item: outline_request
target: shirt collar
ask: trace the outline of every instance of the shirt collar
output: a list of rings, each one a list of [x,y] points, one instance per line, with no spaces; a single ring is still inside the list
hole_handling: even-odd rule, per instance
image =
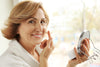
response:
[[[9,44],[12,48],[11,47],[11,51],[13,51],[13,54],[14,52],[16,56],[20,57],[26,62],[30,65],[32,66],[30,67],[33,67],[35,64],[35,67],[39,67],[39,62],[26,51],[17,40],[12,40]]]

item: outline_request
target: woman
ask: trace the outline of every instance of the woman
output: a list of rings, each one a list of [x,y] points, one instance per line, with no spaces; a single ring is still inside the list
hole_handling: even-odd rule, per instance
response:
[[[31,1],[25,1],[21,2],[14,7],[11,12],[9,17],[8,18],[6,26],[7,27],[3,29],[2,32],[5,38],[9,39],[10,40],[12,41],[8,44],[10,45],[8,49],[6,51],[0,58],[0,67],[48,67],[48,65],[47,61],[51,53],[54,49],[52,38],[49,31],[47,31],[47,27],[49,23],[49,19],[48,16],[40,3]],[[67,66],[68,67],[74,67],[81,62],[85,61],[88,58],[84,55],[80,56],[77,52],[75,47],[75,50],[76,58],[72,60],[70,60]],[[84,41],[85,43],[83,44],[85,44],[82,48],[83,51],[87,52],[88,55],[88,51],[85,49],[89,49],[88,44],[89,44],[88,39],[85,39]],[[43,48],[43,51],[39,54],[38,50],[36,50],[36,46],[39,45],[39,43],[42,50]],[[42,41],[45,35],[46,33],[48,36],[48,40],[46,40]],[[85,60],[82,60],[83,59]]]

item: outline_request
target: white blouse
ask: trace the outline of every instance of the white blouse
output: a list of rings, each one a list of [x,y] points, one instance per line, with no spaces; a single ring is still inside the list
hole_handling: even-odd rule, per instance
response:
[[[20,42],[19,44],[16,40],[12,40],[9,44],[9,47],[6,51],[1,57],[0,55],[0,67],[39,67],[39,62],[26,51],[20,44]]]

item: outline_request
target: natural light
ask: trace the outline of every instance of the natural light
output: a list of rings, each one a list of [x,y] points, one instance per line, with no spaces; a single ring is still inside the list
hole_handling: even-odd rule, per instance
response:
[[[99,14],[100,14],[100,12],[98,13],[97,13],[100,9],[99,10],[100,6],[100,0],[47,0],[49,1],[45,0],[35,0],[41,2],[42,2],[48,14],[49,14],[50,20],[49,30],[53,31],[52,32],[52,34],[54,38],[54,44],[56,44],[56,48],[50,59],[49,63],[50,65],[48,66],[53,67],[66,67],[67,62],[69,58],[68,59],[68,55],[67,52],[71,49],[78,43],[78,39],[81,32],[85,30],[89,30],[91,33],[91,38],[94,42],[96,47],[98,47],[98,49],[100,49],[100,45],[99,47],[100,41],[100,34],[99,36],[100,30],[99,31],[100,27],[98,29],[95,24],[100,24],[98,20],[99,20],[99,16],[98,19],[95,19],[98,15]],[[84,67],[99,67],[100,63],[98,62],[100,62],[100,58],[97,60],[92,64],[90,64],[87,62],[84,63],[79,65],[79,66]],[[95,34],[94,36],[94,32],[98,32]],[[93,20],[94,17],[95,20]]]
[[[47,12],[47,13],[49,16],[50,20],[48,30],[50,30],[52,34],[53,39],[55,47],[55,49],[51,56],[50,57],[48,61],[49,63],[49,67],[66,67],[68,61],[69,61],[68,53],[72,48],[73,50],[73,47],[77,46],[80,34],[85,30],[89,30],[90,31],[91,39],[93,42],[96,48],[100,49],[100,44],[99,46],[100,42],[100,0],[33,0],[36,1],[40,2],[44,5],[43,6]],[[91,64],[87,61],[83,63],[78,65],[77,67],[100,67],[100,55],[99,53],[99,58],[98,58]],[[93,52],[92,48],[90,52]],[[18,0],[21,1],[25,1],[23,0]],[[1,41],[2,39],[2,38],[0,39]],[[91,45],[93,45],[92,43]]]

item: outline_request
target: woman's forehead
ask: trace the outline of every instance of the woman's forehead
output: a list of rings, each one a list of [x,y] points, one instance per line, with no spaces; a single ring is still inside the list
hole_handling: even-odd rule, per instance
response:
[[[36,17],[45,18],[45,15],[42,9],[39,8],[33,16],[33,17],[38,18]]]

